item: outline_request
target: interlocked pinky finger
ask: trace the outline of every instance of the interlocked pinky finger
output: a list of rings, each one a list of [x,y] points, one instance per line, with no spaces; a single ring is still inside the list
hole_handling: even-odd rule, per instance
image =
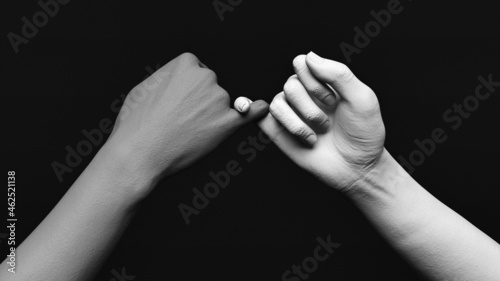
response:
[[[317,140],[317,137],[315,133],[294,111],[287,102],[283,92],[281,92],[275,96],[271,104],[269,109],[272,116],[279,122],[293,135],[297,137],[302,141],[312,146]]]

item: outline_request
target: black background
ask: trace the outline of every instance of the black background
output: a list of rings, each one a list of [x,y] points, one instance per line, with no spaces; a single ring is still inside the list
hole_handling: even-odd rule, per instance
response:
[[[2,96],[3,102],[2,164],[4,171],[15,170],[17,179],[17,241],[21,242],[45,217],[91,160],[90,156],[60,183],[51,168],[52,161],[64,162],[66,145],[74,146],[84,138],[80,130],[96,128],[102,118],[117,118],[110,108],[111,103],[144,79],[147,74],[146,68],[164,64],[183,52],[190,51],[218,74],[219,84],[229,92],[233,100],[240,95],[270,101],[293,71],[291,62],[295,56],[312,50],[323,56],[347,63],[338,45],[343,41],[353,45],[354,26],[362,28],[373,19],[369,11],[385,9],[388,1],[244,1],[220,20],[211,1],[73,1],[61,6],[58,14],[15,54],[6,36],[8,32],[21,33],[21,16],[30,17],[40,9],[36,1],[11,1],[3,3],[2,44]],[[318,237],[330,236],[342,246],[310,276],[309,280],[420,280],[415,271],[391,249],[349,201],[294,165],[271,143],[249,163],[236,149],[248,136],[257,136],[258,128],[253,124],[240,130],[216,150],[197,164],[162,182],[146,201],[96,279],[108,281],[113,277],[110,270],[124,268],[138,280],[280,280],[283,272],[312,254]],[[455,131],[442,118],[445,111],[474,93],[478,76],[493,73],[493,80],[499,81],[500,39],[498,34],[499,20],[496,1],[407,1],[401,1],[403,9],[360,53],[353,55],[349,68],[378,94],[387,131],[386,147],[394,156],[407,155],[416,148],[414,140],[428,138],[434,128],[443,128],[449,137],[412,175],[430,192],[496,240],[500,241],[498,171],[498,122],[499,90],[493,94]],[[243,169],[215,199],[186,225],[178,209],[180,203],[191,204],[193,187],[201,188],[210,180],[208,172],[222,170],[230,159],[238,161]],[[3,238],[0,245],[6,251],[6,242]]]

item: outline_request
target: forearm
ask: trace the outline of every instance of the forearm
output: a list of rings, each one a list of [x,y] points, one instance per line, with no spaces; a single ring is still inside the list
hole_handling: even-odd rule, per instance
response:
[[[145,195],[144,191],[147,186],[147,182],[139,178],[135,178],[133,173],[128,166],[123,163],[120,155],[105,145],[98,153],[89,165],[51,212],[18,248],[16,253],[18,257],[18,266],[15,274],[8,273],[5,261],[0,267],[0,280],[51,280],[91,280],[115,245],[135,212],[138,203]]]
[[[419,185],[394,159],[386,150],[377,168],[368,173],[363,180],[357,182],[347,194],[365,214],[393,247],[405,257],[418,269],[432,280],[484,280],[500,280],[500,245],[434,197]]]

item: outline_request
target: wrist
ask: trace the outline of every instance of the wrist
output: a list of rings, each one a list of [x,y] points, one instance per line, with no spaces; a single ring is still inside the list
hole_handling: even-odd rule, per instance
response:
[[[152,174],[151,170],[146,169],[141,165],[141,161],[135,157],[132,149],[126,146],[118,144],[108,140],[99,151],[92,161],[91,165],[95,166],[95,169],[104,173],[106,178],[110,181],[110,185],[114,186],[118,190],[131,199],[140,201],[146,197],[153,189],[157,182],[156,176]]]
[[[352,199],[356,200],[363,199],[376,198],[377,193],[393,194],[398,191],[399,187],[404,186],[408,186],[409,183],[414,182],[414,180],[389,153],[385,148],[384,149],[380,157],[366,173],[358,180],[346,191],[346,195]]]

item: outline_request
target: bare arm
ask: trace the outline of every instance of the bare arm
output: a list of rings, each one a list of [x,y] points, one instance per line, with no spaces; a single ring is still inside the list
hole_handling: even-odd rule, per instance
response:
[[[399,164],[388,152],[384,150],[379,168],[372,170],[347,194],[383,235],[394,248],[405,257],[418,269],[433,280],[500,280],[500,245],[473,225],[433,196],[418,184]]]
[[[229,107],[229,95],[217,84],[215,74],[198,61],[194,55],[187,53],[174,59],[132,90],[120,112],[110,137],[89,165],[51,212],[18,248],[16,256],[18,261],[15,274],[8,272],[5,260],[0,267],[0,280],[25,281],[70,281],[91,280],[115,245],[136,211],[138,205],[151,191],[159,180],[184,168],[208,153],[239,127],[267,113],[267,104],[262,101],[252,102],[247,113],[243,115]]]
[[[271,138],[279,148],[301,167],[309,171],[330,186],[347,195],[365,214],[391,245],[425,275],[433,280],[454,280],[487,281],[500,280],[500,245],[422,188],[392,157],[384,148],[385,131],[377,98],[371,89],[356,78],[344,64],[318,57],[311,53],[299,56],[293,62],[296,73],[284,84],[284,91],[276,95],[270,106],[270,114],[259,123],[261,127]]]
[[[15,274],[8,272],[6,261],[0,267],[0,280],[91,280],[116,244],[135,212],[137,205],[143,197],[141,190],[145,191],[149,188],[150,184],[138,177],[130,176],[134,174],[131,167],[127,167],[117,150],[105,145],[98,153],[89,165],[55,207],[36,229],[30,234],[16,250],[17,264]]]

